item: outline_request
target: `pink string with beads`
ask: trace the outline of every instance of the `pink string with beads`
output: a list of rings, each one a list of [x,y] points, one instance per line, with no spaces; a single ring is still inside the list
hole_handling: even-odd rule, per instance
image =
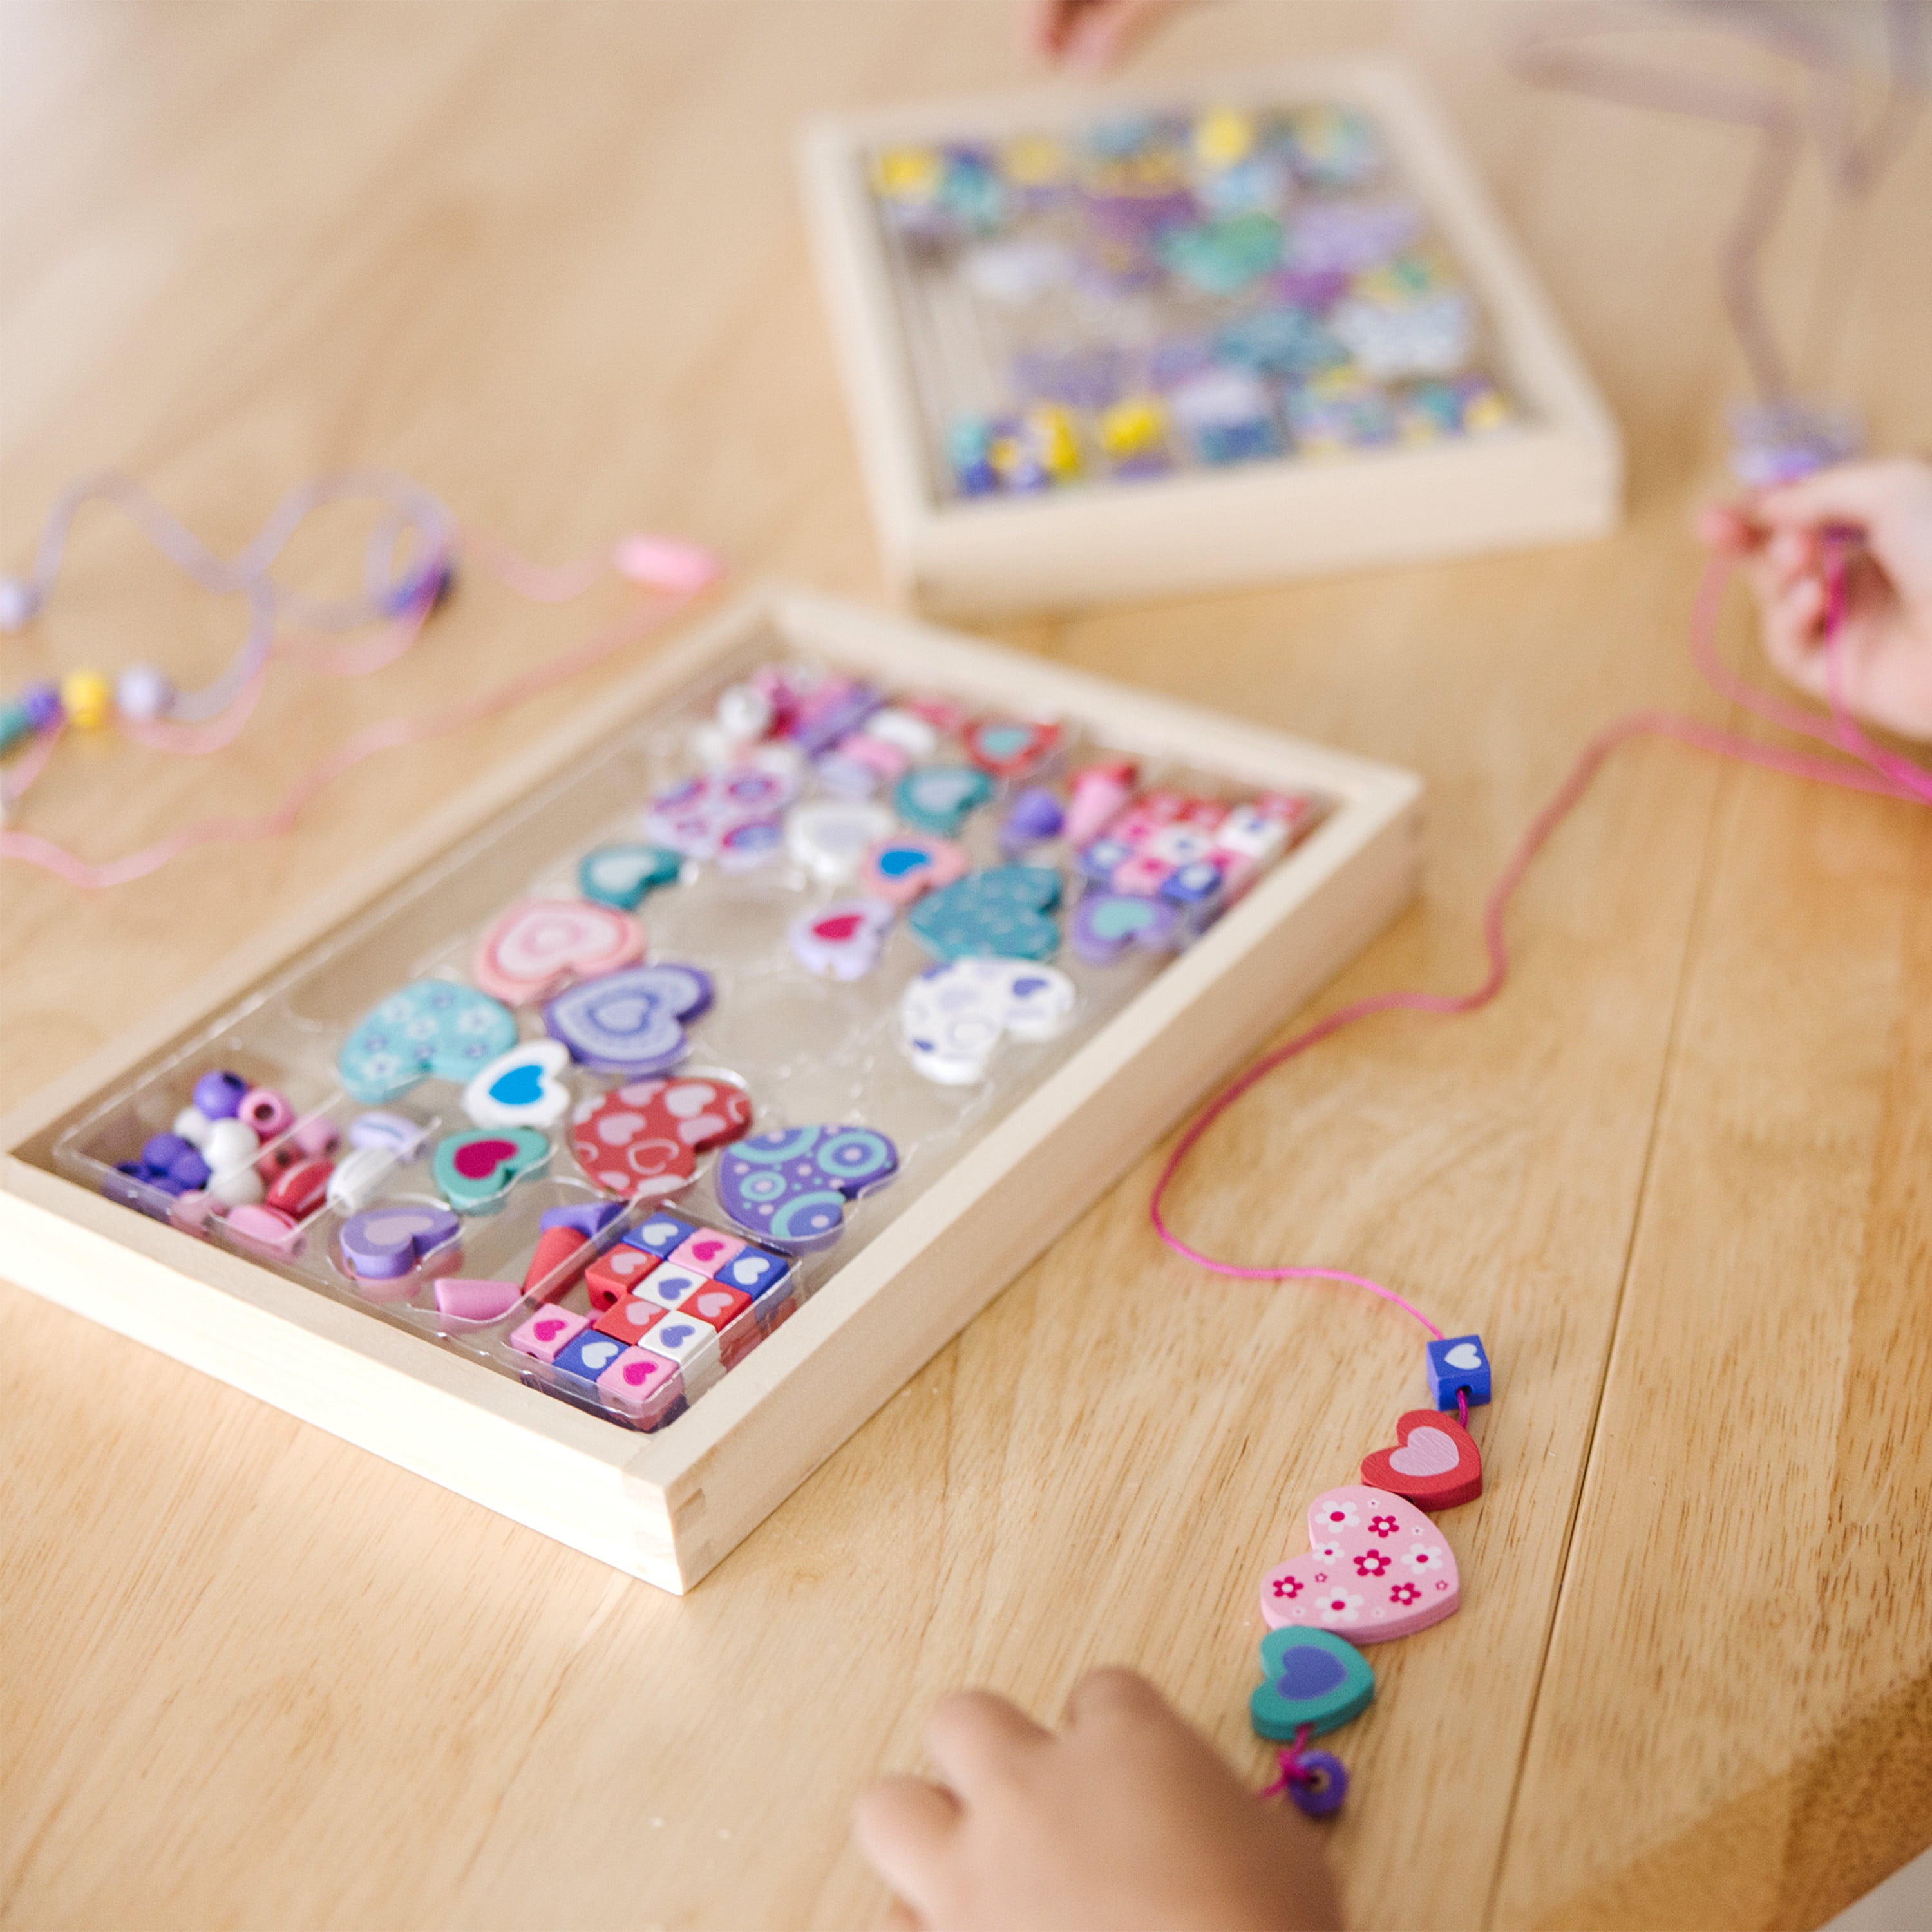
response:
[[[1438,1340],[1445,1332],[1400,1293],[1365,1276],[1345,1270],[1314,1265],[1247,1266],[1210,1256],[1180,1236],[1168,1222],[1164,1205],[1168,1190],[1196,1145],[1220,1118],[1273,1071],[1346,1028],[1381,1013],[1401,1010],[1450,1018],[1474,1012],[1492,1003],[1507,983],[1510,965],[1504,920],[1530,864],[1579,802],[1612,751],[1638,737],[1663,737],[1718,756],[1822,784],[1908,802],[1932,802],[1932,774],[1873,743],[1844,710],[1840,636],[1845,605],[1845,557],[1840,548],[1830,554],[1825,640],[1832,729],[1822,730],[1816,716],[1781,703],[1738,680],[1717,660],[1714,646],[1718,615],[1732,566],[1717,558],[1708,566],[1694,608],[1690,650],[1701,670],[1720,692],[1762,718],[1840,748],[1867,768],[1760,743],[1693,719],[1663,712],[1635,712],[1606,727],[1588,741],[1561,787],[1532,820],[1488,895],[1481,920],[1488,970],[1474,989],[1460,994],[1405,989],[1368,996],[1344,1005],[1268,1053],[1220,1091],[1186,1126],[1163,1166],[1150,1197],[1149,1217],[1160,1239],[1172,1251],[1208,1272],[1234,1280],[1323,1280],[1360,1288],[1396,1306]],[[1466,1426],[1466,1393],[1459,1404]]]

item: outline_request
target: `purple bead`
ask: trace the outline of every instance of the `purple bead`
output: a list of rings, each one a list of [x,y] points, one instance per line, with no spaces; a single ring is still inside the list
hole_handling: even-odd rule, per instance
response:
[[[19,694],[17,701],[35,732],[48,730],[59,724],[64,718],[64,710],[56,686],[45,681],[37,681],[26,686]]]
[[[184,1154],[194,1151],[193,1144],[178,1135],[168,1132],[152,1136],[142,1146],[140,1160],[147,1166],[164,1172],[170,1169],[176,1161]]]
[[[167,1171],[170,1180],[190,1192],[205,1187],[211,1177],[211,1169],[200,1151],[190,1145],[170,1164]]]
[[[1064,811],[1055,794],[1044,788],[1030,788],[1020,793],[1012,802],[1000,833],[1002,850],[1010,856],[1034,844],[1051,840],[1058,836],[1064,821]]]
[[[196,1081],[193,1094],[194,1105],[208,1120],[236,1117],[249,1089],[248,1083],[231,1071],[214,1071],[202,1076]]]
[[[1334,1755],[1322,1750],[1299,1752],[1297,1760],[1297,1774],[1289,1779],[1287,1795],[1298,1809],[1308,1816],[1318,1818],[1330,1816],[1340,1809],[1346,1796],[1349,1778],[1345,1767]]]
[[[616,1201],[574,1203],[544,1210],[539,1217],[540,1228],[546,1231],[559,1227],[570,1228],[584,1234],[589,1241],[597,1242],[610,1222],[623,1213],[623,1204]]]

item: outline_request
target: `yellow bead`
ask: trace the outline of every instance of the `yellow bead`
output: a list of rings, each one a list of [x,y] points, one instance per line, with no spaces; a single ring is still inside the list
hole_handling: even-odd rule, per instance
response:
[[[876,157],[874,176],[878,192],[891,200],[928,202],[937,194],[942,178],[943,165],[940,154],[930,148],[906,148],[886,152]]]
[[[1000,158],[1002,171],[1008,179],[1022,187],[1046,186],[1061,179],[1067,170],[1067,158],[1060,142],[1045,136],[1025,136],[1010,141],[1001,150]]]
[[[1202,116],[1192,130],[1195,154],[1203,166],[1217,170],[1233,167],[1246,158],[1253,148],[1254,133],[1251,117],[1235,110],[1220,107]]]
[[[1511,411],[1509,404],[1498,392],[1492,388],[1478,392],[1466,405],[1463,417],[1463,430],[1472,434],[1488,434],[1504,426],[1510,420]]]
[[[1165,408],[1156,398],[1129,398],[1111,406],[1102,414],[1099,428],[1100,441],[1108,454],[1117,458],[1129,458],[1161,449],[1166,440]]]
[[[1037,405],[1027,412],[1026,422],[1042,468],[1056,480],[1065,480],[1078,475],[1080,467],[1079,449],[1072,419],[1068,410],[1054,404]]]
[[[62,679],[58,690],[67,719],[80,729],[94,729],[107,721],[112,708],[112,688],[106,677],[93,670],[77,670]]]

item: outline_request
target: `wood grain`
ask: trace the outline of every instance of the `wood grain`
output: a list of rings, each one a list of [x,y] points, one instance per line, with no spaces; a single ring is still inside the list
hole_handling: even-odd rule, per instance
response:
[[[1512,926],[1520,977],[1480,1018],[1399,1019],[1337,1041],[1218,1127],[1176,1207],[1205,1245],[1242,1256],[1340,1260],[1402,1283],[1448,1323],[1481,1330],[1499,1364],[1478,1425],[1490,1489],[1450,1514],[1466,1606],[1397,1648],[1372,1712],[1344,1735],[1357,1784],[1334,1840],[1354,1923],[1419,1926],[1814,1924],[1932,1833],[1932,837],[1921,816],[1825,796],[1661,747],[1622,753],[1532,878]],[[851,1793],[918,1761],[932,1698],[966,1679],[1051,1708],[1084,1668],[1138,1664],[1249,1768],[1253,1580],[1420,1391],[1419,1349],[1393,1316],[1326,1292],[1204,1280],[1151,1242],[1152,1156],[681,1602],[605,1570],[22,1293],[7,1291],[0,1446],[8,1470],[0,1594],[0,1924],[850,1926],[882,1896],[845,1842]],[[0,542],[22,554],[72,474],[110,460],[142,476],[212,540],[238,544],[292,481],[353,459],[416,472],[504,536],[561,556],[656,524],[717,543],[746,569],[875,594],[880,578],[788,171],[791,130],[809,112],[1014,84],[1028,76],[1004,8],[420,2],[0,10]],[[1024,646],[1412,767],[1431,784],[1424,902],[1327,994],[1472,982],[1475,906],[1506,849],[1590,730],[1637,704],[1715,717],[1683,641],[1690,506],[1719,487],[1723,406],[1742,379],[1718,311],[1712,248],[1746,165],[1733,135],[1602,104],[1529,94],[1502,75],[1485,10],[1235,4],[1178,20],[1145,70],[1391,46],[1418,64],[1472,148],[1624,425],[1631,514],[1616,538],[1517,556],[1100,614],[999,634]],[[530,732],[595,703],[593,674],[527,712],[365,769],[274,845],[210,851],[108,896],[0,872],[0,1105],[11,1106],[338,874]],[[420,658],[364,684],[278,676],[262,717],[218,760],[170,764],[111,741],[70,748],[27,820],[96,855],[206,813],[254,808],[359,723],[437,703],[581,635],[597,614],[536,613],[469,586]],[[1923,138],[1834,245],[1840,322],[1815,331],[1809,378],[1857,400],[1888,446],[1932,442]],[[186,681],[225,657],[237,620],[187,594],[106,518],[84,526],[61,597],[6,675],[153,657]],[[1769,267],[1780,315],[1808,316],[1828,211],[1802,185]]]

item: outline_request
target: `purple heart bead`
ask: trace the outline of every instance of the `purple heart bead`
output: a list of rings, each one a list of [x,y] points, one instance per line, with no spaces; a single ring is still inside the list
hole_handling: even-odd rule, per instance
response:
[[[392,1280],[409,1274],[420,1259],[457,1237],[460,1225],[456,1215],[446,1208],[425,1203],[404,1202],[379,1206],[352,1216],[343,1225],[340,1237],[342,1253],[351,1271],[358,1278],[374,1280]]]

